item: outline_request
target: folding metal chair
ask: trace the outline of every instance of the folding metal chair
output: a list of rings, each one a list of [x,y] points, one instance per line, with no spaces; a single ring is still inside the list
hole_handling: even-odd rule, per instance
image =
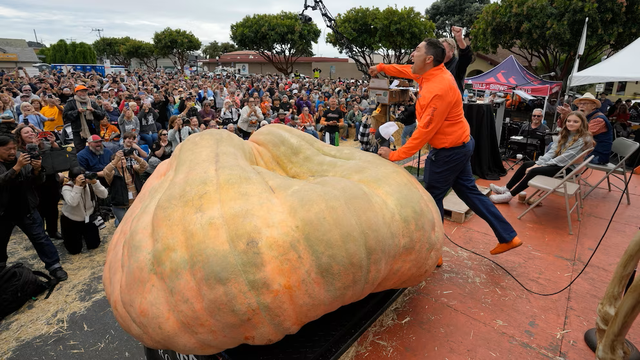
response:
[[[582,206],[582,198],[580,194],[580,176],[585,166],[592,160],[593,156],[590,156],[568,174],[567,173],[571,166],[581,161],[588,154],[594,149],[591,148],[586,150],[564,167],[553,177],[539,175],[535,177],[528,182],[528,186],[537,190],[527,198],[525,203],[529,203],[530,199],[542,192],[544,193],[522,213],[517,217],[520,219],[547,197],[552,194],[560,195],[564,197],[567,214],[569,230],[569,234],[573,234],[571,220],[571,213],[576,210],[578,221],[581,221],[580,214],[580,209]],[[575,202],[573,206],[569,205],[569,198],[573,196],[575,198]]]
[[[637,151],[640,146],[640,143],[638,143],[629,139],[620,137],[614,140],[612,146],[612,158],[617,158],[618,162],[601,165],[597,164],[588,164],[586,168],[605,172],[605,175],[593,186],[584,179],[580,180],[590,188],[582,197],[584,199],[606,179],[607,181],[609,193],[612,185],[609,177],[612,176],[622,181],[623,181],[623,186],[619,187],[613,183],[613,186],[626,193],[628,206],[630,203],[630,196],[628,188],[625,191],[625,186],[628,180],[627,172],[633,171],[633,169],[627,170],[625,166],[626,160]]]

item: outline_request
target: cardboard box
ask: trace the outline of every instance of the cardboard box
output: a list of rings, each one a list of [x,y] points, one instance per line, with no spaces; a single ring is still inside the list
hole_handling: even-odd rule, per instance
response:
[[[409,90],[402,90],[396,89],[392,90],[370,89],[369,92],[370,99],[375,99],[376,102],[383,104],[392,104],[399,103],[405,101],[409,99]]]
[[[389,80],[385,78],[372,78],[370,81],[369,88],[372,89],[381,89],[388,90],[389,88]]]

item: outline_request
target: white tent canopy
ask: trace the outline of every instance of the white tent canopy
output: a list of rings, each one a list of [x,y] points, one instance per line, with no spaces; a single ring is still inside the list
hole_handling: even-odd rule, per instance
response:
[[[569,86],[576,86],[588,84],[621,81],[640,81],[640,66],[638,66],[638,60],[640,57],[640,37],[623,49],[600,63],[574,74],[570,81]]]

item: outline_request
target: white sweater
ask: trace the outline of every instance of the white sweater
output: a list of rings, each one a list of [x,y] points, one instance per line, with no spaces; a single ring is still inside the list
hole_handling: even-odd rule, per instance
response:
[[[94,206],[88,186],[82,187],[76,186],[70,181],[62,187],[62,194],[64,201],[62,208],[62,213],[71,220],[85,222],[85,216],[88,216],[92,214],[94,210]],[[97,197],[104,199],[108,196],[108,191],[99,181],[95,184],[92,184],[93,190]]]

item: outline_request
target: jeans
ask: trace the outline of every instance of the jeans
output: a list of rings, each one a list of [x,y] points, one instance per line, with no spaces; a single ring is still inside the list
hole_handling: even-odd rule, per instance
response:
[[[521,192],[528,188],[528,182],[536,176],[541,175],[553,177],[556,173],[562,169],[562,167],[556,165],[536,167],[527,172],[525,171],[535,165],[535,161],[526,161],[517,170],[506,186],[510,191],[513,196],[517,196]]]
[[[404,146],[408,138],[410,138],[415,130],[417,125],[417,122],[411,125],[407,125],[405,126],[401,135],[401,142]]]
[[[128,209],[128,207],[118,207],[112,206],[112,210],[115,217],[115,226],[117,227],[122,220],[126,213]]]
[[[13,230],[16,225],[24,232],[33,245],[39,257],[44,264],[46,269],[50,271],[56,268],[61,267],[60,260],[57,249],[44,231],[43,222],[38,212],[34,210],[33,212],[27,215],[19,216],[12,216],[9,211],[0,217],[0,263],[6,263],[8,258],[7,247]]]
[[[319,139],[319,136],[316,130],[312,129],[307,129],[305,128],[304,132],[313,136],[317,139]]]
[[[153,133],[149,134],[140,134],[140,139],[147,145],[148,145],[150,149],[152,145],[156,142],[158,138],[158,134],[156,133]]]
[[[518,234],[490,200],[478,190],[472,173],[470,160],[474,150],[475,142],[472,136],[468,142],[455,148],[432,149],[428,155],[425,167],[425,188],[430,193],[439,209],[441,216],[444,217],[443,200],[449,189],[452,188],[461,200],[473,211],[490,225],[500,243],[508,243]]]

